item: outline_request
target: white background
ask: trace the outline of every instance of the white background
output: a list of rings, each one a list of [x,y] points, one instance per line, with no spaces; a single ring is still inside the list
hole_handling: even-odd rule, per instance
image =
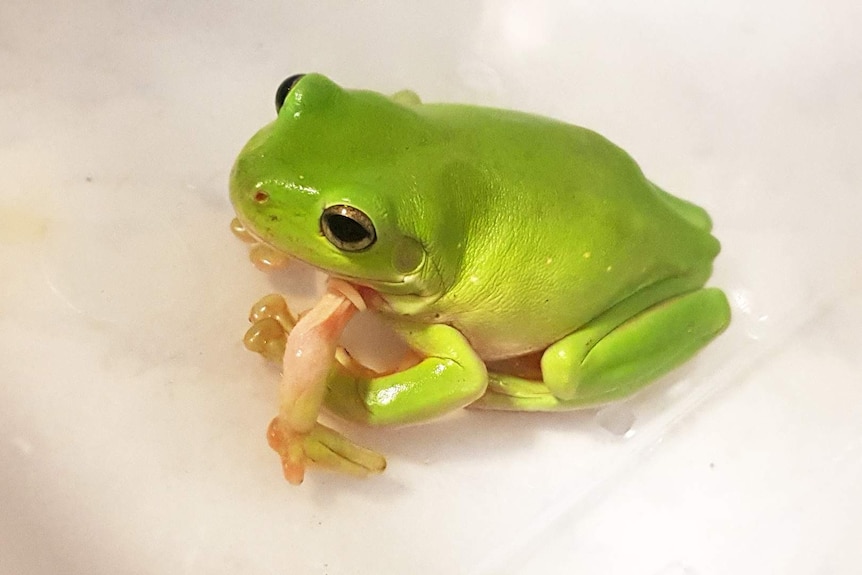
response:
[[[239,2],[5,1],[0,9],[0,573],[295,573],[324,574],[435,573],[575,573],[664,575],[858,573],[862,570],[862,166],[862,7],[851,1],[631,1]],[[458,101],[528,110],[592,127],[630,151],[653,181],[710,209],[723,248],[712,283],[728,291],[735,316],[730,330],[696,359],[628,403],[605,411],[544,415],[468,413],[427,425],[397,430],[341,429],[388,455],[390,467],[382,477],[361,481],[317,472],[300,489],[286,485],[263,433],[274,411],[278,374],[240,346],[248,305],[272,289],[284,290],[299,309],[311,303],[317,278],[300,265],[274,278],[256,270],[228,229],[227,174],[236,153],[252,132],[272,118],[274,89],[287,74],[323,71],[342,85],[391,92],[411,87],[427,101]],[[627,434],[617,427],[632,415],[635,423]],[[353,328],[361,340],[367,322]]]

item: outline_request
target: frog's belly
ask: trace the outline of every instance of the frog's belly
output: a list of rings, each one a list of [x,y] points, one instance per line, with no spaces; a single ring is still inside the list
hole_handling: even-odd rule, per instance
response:
[[[515,344],[503,345],[478,341],[470,338],[471,345],[484,362],[504,360],[543,351],[551,344],[535,346],[520,346]]]
[[[488,331],[477,329],[471,329],[460,326],[456,323],[452,326],[457,329],[466,337],[477,354],[486,362],[507,359],[543,351],[552,344],[567,334],[563,334],[557,337],[552,335],[544,336],[537,334],[528,334],[523,332],[523,326],[510,326],[511,333],[504,333],[500,330]]]

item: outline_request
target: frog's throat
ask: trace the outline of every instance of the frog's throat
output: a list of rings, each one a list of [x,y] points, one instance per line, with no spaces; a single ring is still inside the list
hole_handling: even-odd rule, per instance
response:
[[[402,316],[413,316],[420,315],[441,298],[443,291],[442,281],[439,275],[428,276],[419,273],[407,274],[397,281],[386,281],[353,276],[343,274],[305,262],[332,278],[344,281],[356,288],[365,300],[370,308],[386,313]]]
[[[419,314],[440,299],[441,291],[438,286],[431,286],[420,284],[418,274],[405,276],[402,281],[394,282],[389,282],[346,276],[322,269],[325,274],[345,281],[357,288],[363,296],[370,295],[367,301],[369,306],[380,311],[385,311],[404,316],[413,316]]]
[[[421,315],[441,297],[437,295],[418,295],[414,293],[397,294],[390,291],[383,291],[371,286],[370,282],[358,283],[363,280],[338,277],[354,287],[358,291],[369,308],[375,311],[390,315],[405,317],[411,317]]]

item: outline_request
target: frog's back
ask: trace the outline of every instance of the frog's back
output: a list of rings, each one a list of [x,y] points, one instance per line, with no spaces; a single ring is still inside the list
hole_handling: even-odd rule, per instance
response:
[[[479,348],[488,347],[484,355],[506,356],[541,348],[572,331],[632,294],[669,278],[687,278],[683,289],[695,289],[707,281],[720,244],[710,235],[711,221],[704,210],[653,185],[627,153],[592,130],[526,114],[493,109],[447,106],[431,112],[449,120],[458,155],[473,173],[470,183],[452,192],[470,195],[470,228],[461,275],[442,303]],[[506,334],[514,331],[518,334],[506,341]]]

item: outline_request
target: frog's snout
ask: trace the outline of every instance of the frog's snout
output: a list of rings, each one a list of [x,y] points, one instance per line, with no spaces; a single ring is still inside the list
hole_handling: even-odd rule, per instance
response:
[[[258,204],[263,204],[267,203],[270,197],[269,193],[261,189],[256,189],[252,195],[253,201]]]

